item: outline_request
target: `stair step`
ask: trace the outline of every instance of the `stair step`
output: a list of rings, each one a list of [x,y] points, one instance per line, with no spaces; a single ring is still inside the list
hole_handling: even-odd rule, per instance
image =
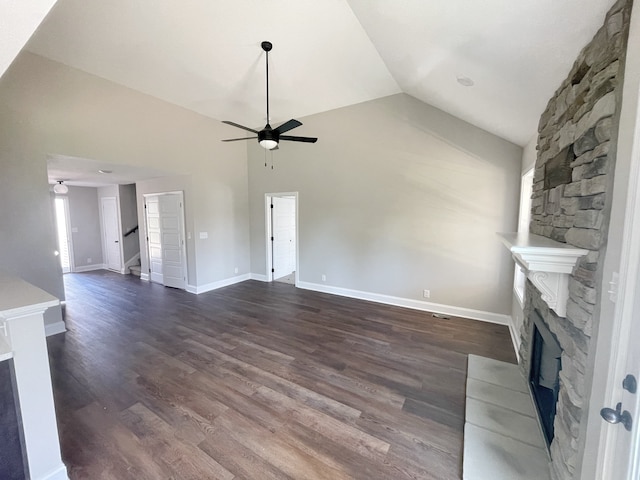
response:
[[[129,269],[130,273],[136,276],[141,276],[141,266],[139,265],[133,265],[129,267]]]

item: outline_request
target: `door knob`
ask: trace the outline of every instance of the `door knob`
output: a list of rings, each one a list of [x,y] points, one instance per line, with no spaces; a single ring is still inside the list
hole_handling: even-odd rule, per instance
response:
[[[610,408],[605,408],[601,409],[600,413],[603,419],[609,423],[616,424],[620,423],[624,426],[627,431],[631,431],[633,422],[630,412],[626,411],[621,412],[622,408],[622,403],[618,403],[615,410]]]
[[[637,383],[636,379],[633,375],[629,374],[628,374],[623,381],[623,389],[624,389],[630,392],[631,394],[635,394],[637,390]]]

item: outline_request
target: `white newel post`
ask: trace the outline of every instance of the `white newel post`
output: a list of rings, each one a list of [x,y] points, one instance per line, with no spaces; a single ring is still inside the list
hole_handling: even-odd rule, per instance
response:
[[[55,413],[47,347],[46,345],[43,314],[47,308],[60,304],[58,299],[38,288],[22,280],[0,273],[0,337],[8,350],[2,358],[13,358],[13,363],[30,480],[68,480],[66,468],[62,461]]]

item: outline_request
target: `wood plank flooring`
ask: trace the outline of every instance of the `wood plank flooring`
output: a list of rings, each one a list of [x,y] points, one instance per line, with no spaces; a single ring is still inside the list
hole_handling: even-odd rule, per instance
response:
[[[65,275],[67,332],[48,339],[63,458],[73,479],[221,479],[292,479],[445,480],[461,478],[466,368],[469,353],[515,362],[507,327],[458,318],[438,319],[426,313],[296,289],[290,285],[249,281],[197,296],[106,271]]]

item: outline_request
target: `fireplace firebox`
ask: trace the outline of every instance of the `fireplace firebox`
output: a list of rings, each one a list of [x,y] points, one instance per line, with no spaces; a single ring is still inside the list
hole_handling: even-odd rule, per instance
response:
[[[559,373],[561,369],[561,348],[553,333],[549,329],[538,312],[534,310],[532,314],[533,325],[532,346],[529,380],[540,421],[548,447],[554,438],[554,422],[559,389]]]

